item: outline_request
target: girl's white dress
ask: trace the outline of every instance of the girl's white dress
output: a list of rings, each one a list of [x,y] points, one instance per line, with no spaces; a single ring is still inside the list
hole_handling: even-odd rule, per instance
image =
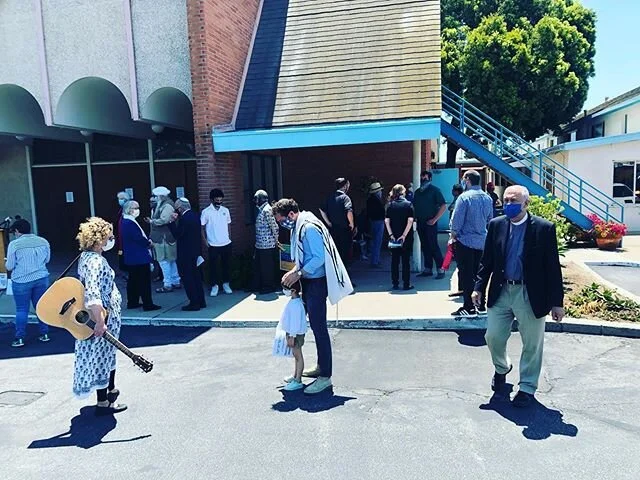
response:
[[[293,336],[306,334],[307,328],[307,321],[305,308],[301,298],[292,298],[286,305],[276,329],[272,353],[276,356],[283,356],[287,357],[292,356],[291,348],[287,346],[286,335]]]

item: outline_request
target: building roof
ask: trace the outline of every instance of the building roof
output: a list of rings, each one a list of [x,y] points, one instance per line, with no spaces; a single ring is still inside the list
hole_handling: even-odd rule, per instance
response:
[[[584,111],[573,119],[571,123],[566,126],[563,130],[570,130],[573,123],[585,118],[605,113],[615,107],[622,106],[628,102],[640,97],[640,86],[613,98],[608,100],[588,110]]]
[[[253,130],[270,128],[439,117],[441,109],[440,50],[440,1],[436,0],[264,0],[234,123],[235,130]]]

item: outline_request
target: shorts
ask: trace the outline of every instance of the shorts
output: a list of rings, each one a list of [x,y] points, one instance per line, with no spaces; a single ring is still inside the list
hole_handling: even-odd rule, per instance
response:
[[[298,334],[300,335],[296,335],[294,341],[294,347],[299,348],[301,348],[304,344],[305,339],[305,335],[303,334]],[[289,338],[291,336],[287,334],[287,338]]]

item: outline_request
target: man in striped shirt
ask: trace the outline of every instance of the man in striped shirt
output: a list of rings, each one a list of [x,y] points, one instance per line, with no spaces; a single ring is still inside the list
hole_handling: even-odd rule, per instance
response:
[[[16,234],[16,239],[9,244],[7,251],[6,267],[11,273],[12,286],[14,299],[16,305],[15,336],[12,347],[24,347],[30,302],[35,307],[41,297],[49,287],[49,273],[46,266],[50,259],[50,247],[48,241],[31,233],[31,225],[27,220],[19,219],[12,226],[10,230]],[[39,323],[40,331],[39,342],[49,342],[48,326],[40,321]]]

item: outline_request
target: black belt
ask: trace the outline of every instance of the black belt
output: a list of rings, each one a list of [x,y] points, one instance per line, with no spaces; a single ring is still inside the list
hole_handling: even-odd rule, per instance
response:
[[[505,280],[505,283],[509,285],[523,285],[524,283],[524,281],[522,280]]]

